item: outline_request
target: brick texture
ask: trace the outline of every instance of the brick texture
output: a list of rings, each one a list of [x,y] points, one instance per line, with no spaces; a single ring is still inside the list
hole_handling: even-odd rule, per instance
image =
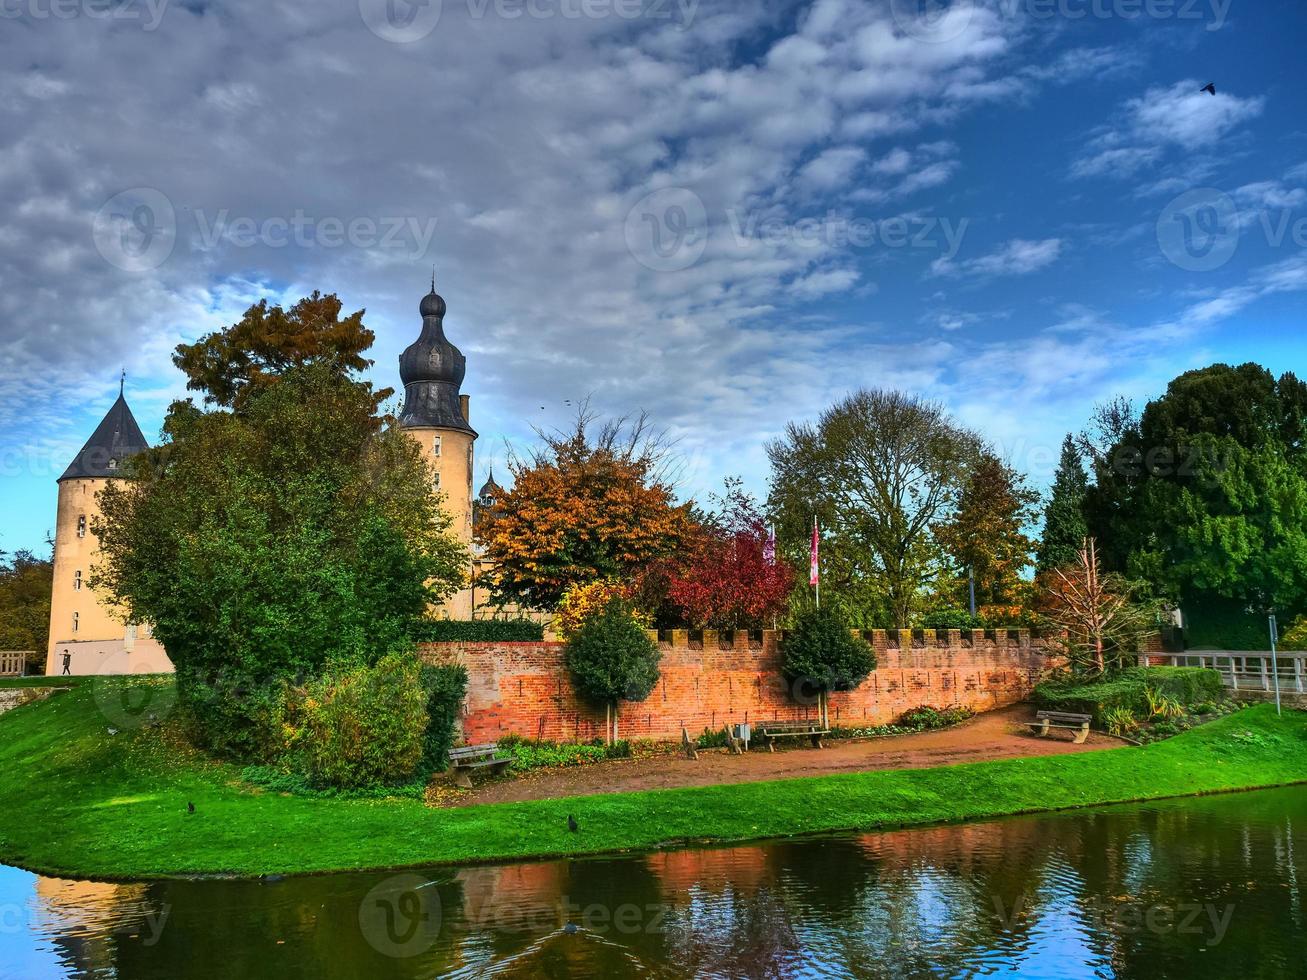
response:
[[[1024,699],[1056,653],[1025,630],[960,631],[956,630],[875,630],[862,634],[877,650],[878,668],[854,691],[831,694],[829,709],[830,724],[846,727],[889,723],[911,707],[965,705],[982,712]],[[776,632],[756,634],[703,632],[702,638],[674,629],[661,637],[660,681],[644,702],[619,705],[620,738],[677,739],[683,726],[693,735],[728,724],[763,720],[817,718],[816,697],[790,687],[781,675]],[[443,643],[422,645],[421,655],[431,663],[461,663],[468,669],[469,683],[462,718],[463,734],[468,743],[491,741],[508,734],[562,741],[583,741],[604,736],[604,709],[581,701],[570,686],[560,642],[519,642],[515,643]]]

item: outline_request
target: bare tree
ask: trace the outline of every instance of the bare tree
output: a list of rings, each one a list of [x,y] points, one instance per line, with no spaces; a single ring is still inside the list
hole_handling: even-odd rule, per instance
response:
[[[1096,403],[1091,412],[1089,423],[1075,438],[1076,447],[1091,463],[1095,470],[1108,463],[1109,455],[1127,433],[1138,426],[1139,416],[1132,401],[1127,397],[1118,395],[1106,401]]]
[[[1048,591],[1051,602],[1047,617],[1053,625],[1063,631],[1073,666],[1082,667],[1087,664],[1093,673],[1105,672],[1108,652],[1137,650],[1144,636],[1156,628],[1156,613],[1150,606],[1135,603],[1130,584],[1118,576],[1101,572],[1095,539],[1086,537],[1075,564],[1054,571]]]

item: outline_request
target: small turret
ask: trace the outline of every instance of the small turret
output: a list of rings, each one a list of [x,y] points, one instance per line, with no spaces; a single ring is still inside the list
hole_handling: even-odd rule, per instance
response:
[[[419,302],[423,328],[416,341],[403,351],[399,360],[400,376],[405,388],[405,398],[399,424],[407,428],[427,427],[454,430],[476,435],[465,418],[460,402],[460,389],[466,373],[466,358],[446,337],[443,330],[443,317],[446,311],[445,299],[435,292],[433,275],[431,291]]]

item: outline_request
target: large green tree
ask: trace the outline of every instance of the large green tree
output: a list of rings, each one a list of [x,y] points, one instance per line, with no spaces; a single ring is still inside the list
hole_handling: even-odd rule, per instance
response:
[[[236,398],[209,398],[232,407],[203,411],[186,401],[172,406],[161,445],[133,461],[128,480],[113,483],[100,494],[102,517],[95,527],[103,553],[91,581],[135,620],[150,622],[177,669],[179,693],[201,722],[197,733],[216,749],[237,753],[258,751],[245,736],[276,709],[260,696],[285,679],[318,675],[336,663],[371,663],[406,642],[416,619],[462,584],[469,556],[450,530],[418,446],[389,418],[376,415],[376,395],[343,360],[327,358],[265,372]]]
[[[935,538],[950,561],[950,571],[954,577],[954,598],[958,605],[965,606],[969,600],[968,570],[974,575],[977,606],[1013,606],[1019,604],[1023,573],[1029,565],[1034,543],[1025,532],[1034,519],[1038,494],[1027,486],[1023,476],[990,453],[984,453],[972,469],[958,497],[956,509],[935,528]]]
[[[1084,515],[1085,498],[1088,488],[1088,479],[1080,453],[1072,436],[1068,434],[1064,440],[1050,495],[1044,509],[1043,529],[1036,556],[1036,573],[1044,573],[1076,563],[1089,528]]]
[[[20,550],[8,557],[0,552],[0,651],[30,651],[28,667],[39,666],[44,663],[47,648],[52,589],[52,560],[39,558],[27,550]]]
[[[1208,596],[1251,610],[1301,611],[1307,604],[1307,387],[1287,372],[1277,379],[1261,365],[1216,365],[1180,375],[1169,384],[1165,394],[1145,407],[1137,425],[1126,432],[1096,468],[1096,485],[1087,496],[1086,508],[1091,530],[1103,545],[1107,565],[1146,580],[1162,593],[1191,603]]]
[[[939,573],[942,560],[932,529],[950,514],[981,453],[981,439],[951,419],[938,404],[898,392],[861,389],[824,412],[816,423],[790,423],[784,437],[767,445],[772,471],[768,505],[790,558],[806,567],[807,543],[815,514],[822,528],[822,602],[838,602],[847,620],[860,626],[908,626],[922,599],[923,586]]]

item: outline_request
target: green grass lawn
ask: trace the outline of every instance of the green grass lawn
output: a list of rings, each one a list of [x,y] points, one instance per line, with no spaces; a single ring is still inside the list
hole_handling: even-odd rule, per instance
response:
[[[733,841],[825,831],[876,829],[1144,799],[1307,782],[1307,714],[1291,711],[1279,720],[1271,706],[1255,706],[1160,744],[1088,753],[942,767],[434,810],[414,800],[313,799],[257,792],[240,783],[238,767],[211,762],[187,747],[171,725],[107,734],[103,687],[88,685],[0,717],[0,860],[49,873],[106,878],[151,877],[206,873],[250,875],[528,858],[634,849],[688,841]],[[583,829],[576,835],[566,830],[566,815],[574,812]]]

